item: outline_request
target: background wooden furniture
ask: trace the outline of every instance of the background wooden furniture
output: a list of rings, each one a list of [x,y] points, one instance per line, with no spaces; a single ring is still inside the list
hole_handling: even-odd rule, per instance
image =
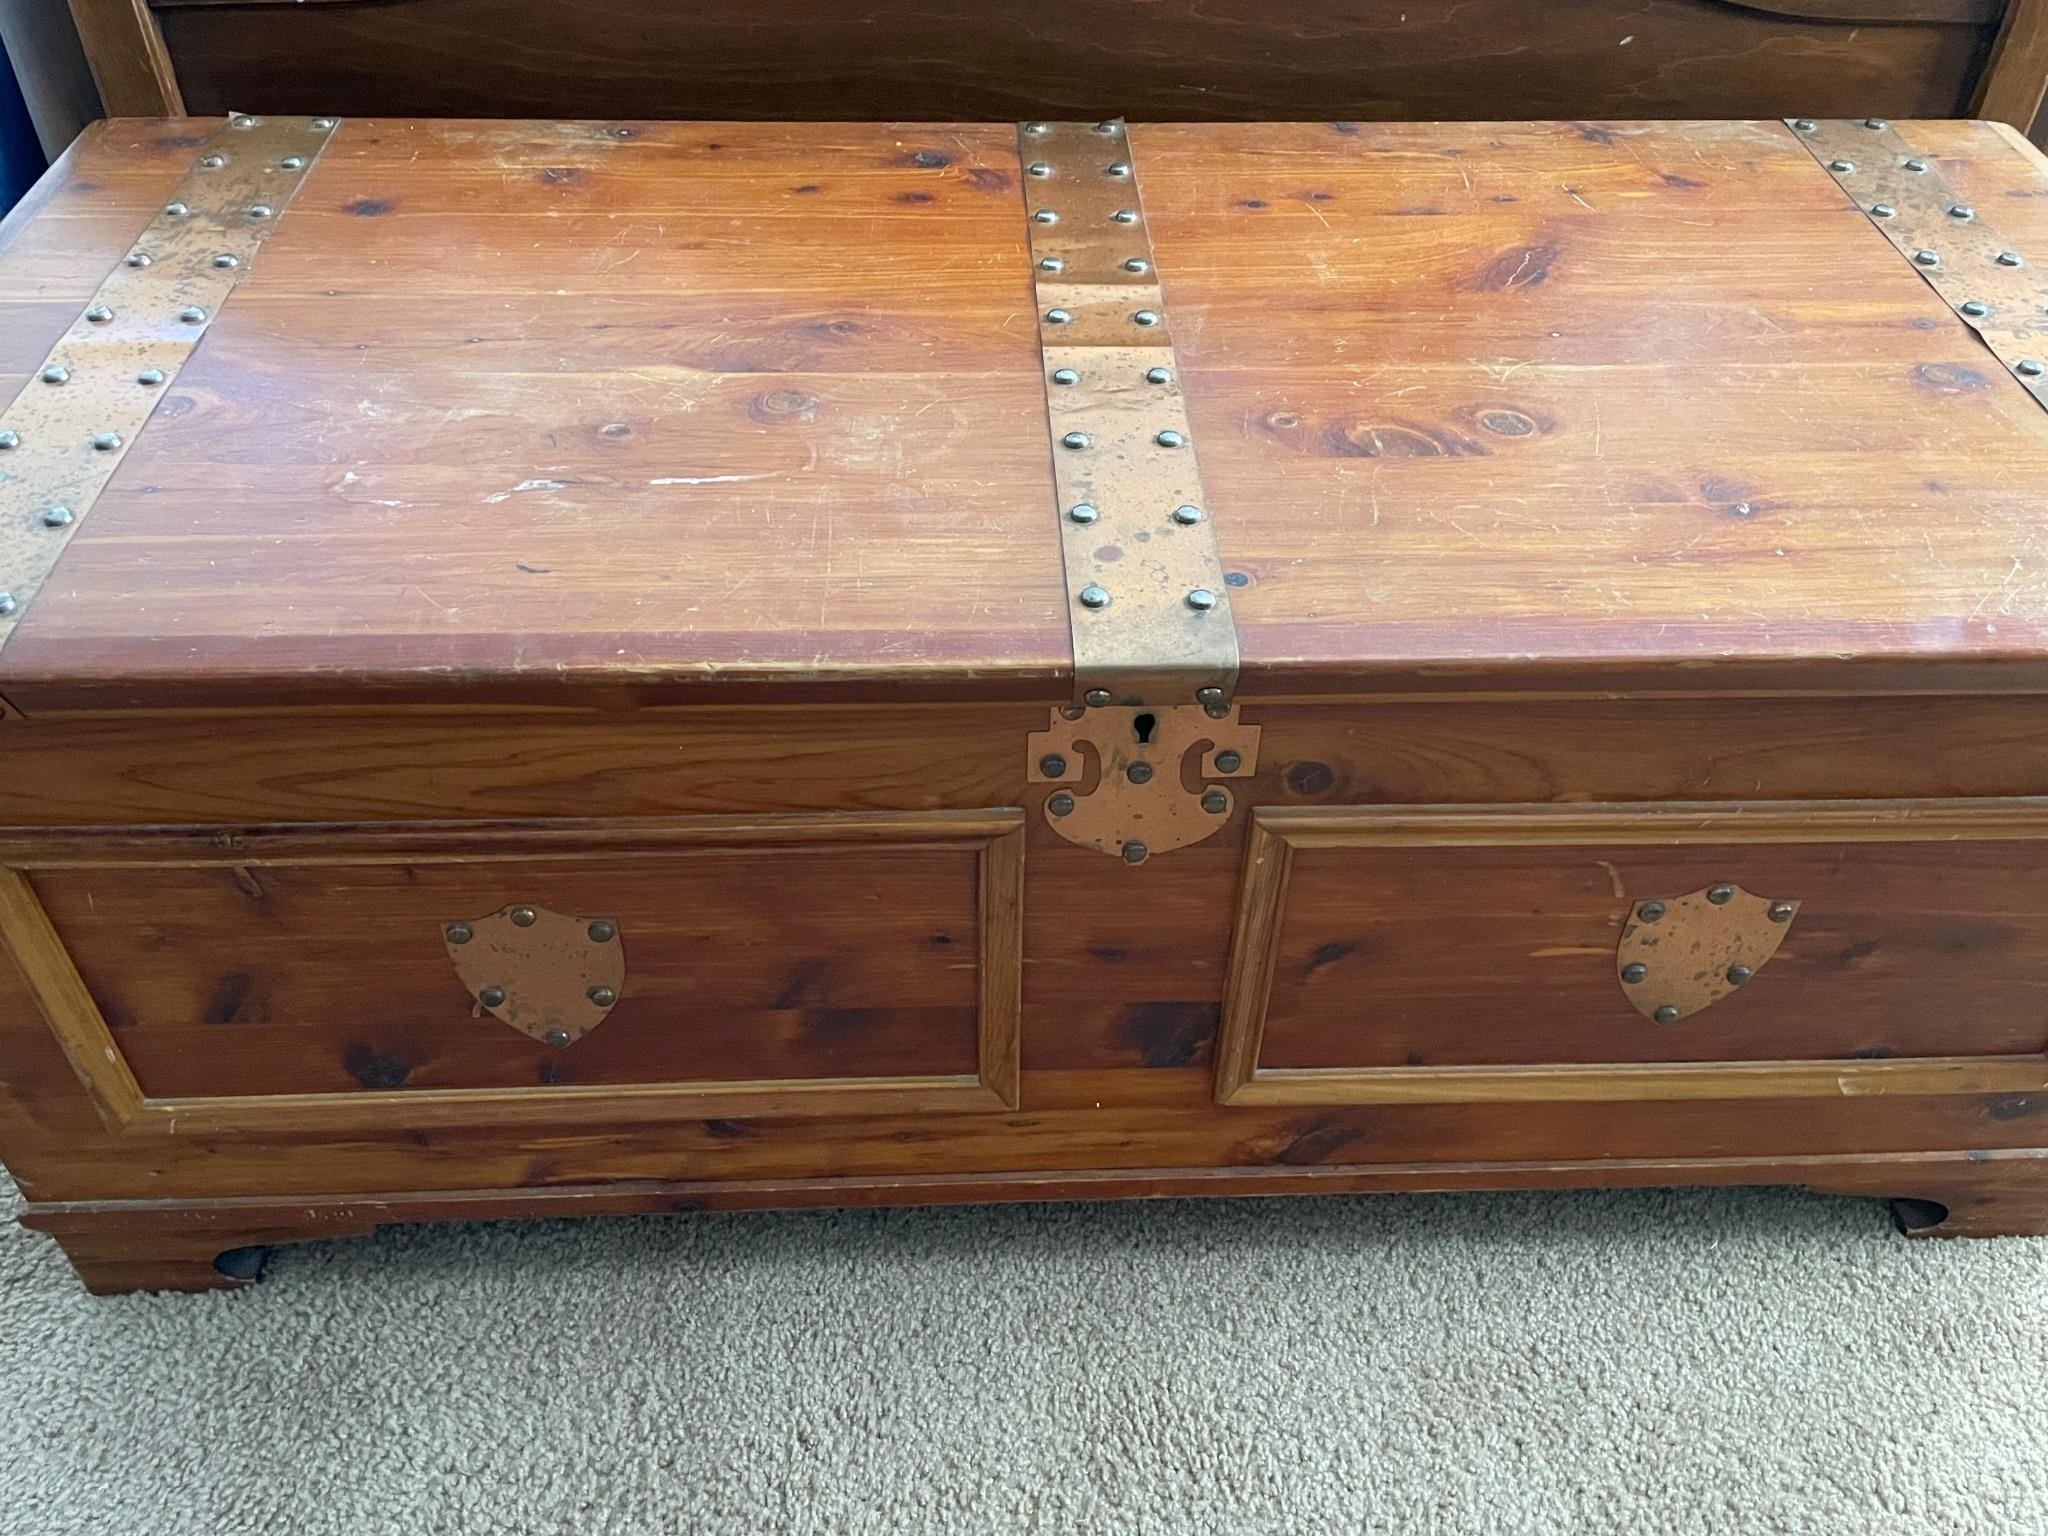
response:
[[[71,0],[112,115],[243,110],[342,114],[848,120],[1127,116],[1138,119],[1452,119],[1970,115],[2031,127],[2048,81],[2048,0],[1317,0],[1280,6],[1268,0],[987,0],[791,0],[767,6],[720,0],[577,0]]]

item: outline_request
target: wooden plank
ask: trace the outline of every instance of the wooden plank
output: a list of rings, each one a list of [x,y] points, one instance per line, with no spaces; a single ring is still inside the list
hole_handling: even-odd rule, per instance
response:
[[[148,0],[70,0],[70,12],[78,29],[106,113],[111,116],[136,117],[177,116],[186,110],[174,67],[160,27]]]
[[[1980,74],[1968,115],[2012,126],[2024,134],[2033,127],[2048,92],[2048,0],[2009,0],[1990,58]]]
[[[118,1127],[130,1123],[141,1111],[144,1097],[107,1032],[91,994],[79,976],[27,877],[17,870],[0,867],[0,938],[39,1014],[67,1058],[90,1103],[109,1124]]]

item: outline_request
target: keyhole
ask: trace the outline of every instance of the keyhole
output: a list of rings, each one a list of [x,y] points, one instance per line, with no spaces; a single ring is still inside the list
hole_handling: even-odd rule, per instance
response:
[[[1133,723],[1138,743],[1142,745],[1150,745],[1156,726],[1156,716],[1149,712],[1137,715],[1134,719]]]

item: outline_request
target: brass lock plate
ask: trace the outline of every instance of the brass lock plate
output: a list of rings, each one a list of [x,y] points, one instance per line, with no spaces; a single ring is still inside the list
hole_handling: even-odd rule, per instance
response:
[[[1641,900],[1625,920],[1616,955],[1617,976],[1625,996],[1642,1016],[1658,1024],[1674,1024],[1708,1007],[1752,979],[1776,953],[1798,913],[1799,903],[1754,895],[1733,884],[1721,883],[1674,898]]]
[[[1155,708],[1128,706],[1054,708],[1048,730],[1028,736],[1030,782],[1059,785],[1044,803],[1047,823],[1065,839],[1137,865],[1155,854],[1197,843],[1226,824],[1236,803],[1230,791],[1211,780],[1249,777],[1256,771],[1261,728],[1240,723],[1238,708],[1190,705]]]
[[[554,1048],[567,1047],[604,1021],[623,993],[626,969],[622,936],[614,919],[574,917],[530,904],[515,904],[483,917],[444,923],[443,937],[453,968],[479,1008],[534,1039]]]

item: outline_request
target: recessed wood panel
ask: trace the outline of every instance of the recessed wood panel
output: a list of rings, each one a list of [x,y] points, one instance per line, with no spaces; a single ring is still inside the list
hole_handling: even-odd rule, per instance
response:
[[[747,826],[710,818],[641,826],[618,822],[565,828],[294,831],[229,835],[211,850],[202,836],[172,832],[78,838],[15,882],[10,945],[44,957],[43,1007],[85,1073],[130,1081],[103,1094],[130,1124],[207,1122],[273,1130],[411,1125],[416,1114],[455,1120],[633,1118],[641,1114],[996,1106],[1014,1097],[1019,848],[1016,812],[773,818]],[[587,1036],[556,1050],[482,1012],[450,963],[444,927],[519,903],[615,922],[627,969],[615,1008]]]
[[[2048,804],[2021,801],[1855,805],[1371,808],[1261,812],[1254,827],[1219,1054],[1219,1092],[1228,1102],[1358,1102],[1381,1098],[1648,1098],[1954,1091],[1964,1084],[2031,1088],[2048,1081],[2048,938]],[[1724,884],[1797,908],[1776,951],[1745,982],[1696,1014],[1662,1025],[1642,1016],[1617,975],[1617,941],[1646,901],[1668,902]]]

